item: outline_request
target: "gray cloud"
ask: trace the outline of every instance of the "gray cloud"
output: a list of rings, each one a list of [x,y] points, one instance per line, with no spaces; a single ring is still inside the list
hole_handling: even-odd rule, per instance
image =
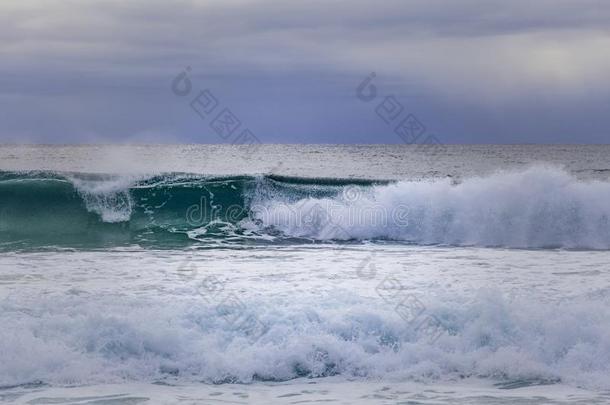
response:
[[[449,2],[440,0],[334,1],[287,2],[264,0],[192,1],[88,1],[27,0],[0,3],[0,99],[2,103],[0,141],[88,142],[95,140],[162,140],[216,142],[221,140],[168,90],[171,79],[186,66],[192,66],[195,86],[209,88],[267,142],[400,142],[376,117],[369,106],[360,105],[354,96],[354,88],[370,70],[377,72],[381,92],[397,95],[409,110],[418,113],[448,142],[521,142],[525,139],[541,142],[604,142],[610,89],[610,4],[603,1],[531,0],[527,1],[467,0]]]

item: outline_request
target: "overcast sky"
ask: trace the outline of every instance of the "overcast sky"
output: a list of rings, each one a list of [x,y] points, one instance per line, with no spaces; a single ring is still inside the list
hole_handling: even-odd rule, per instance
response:
[[[159,142],[228,143],[248,129],[263,143],[404,143],[394,129],[410,114],[424,126],[426,132],[447,143],[608,143],[610,137],[610,4],[609,0],[380,0],[268,1],[264,0],[170,1],[3,0],[0,4],[0,142],[86,143],[91,142]],[[376,77],[358,93],[357,88],[373,71]],[[188,80],[173,80],[188,67]],[[227,124],[228,110],[240,126]],[[222,132],[213,121],[226,123]]]

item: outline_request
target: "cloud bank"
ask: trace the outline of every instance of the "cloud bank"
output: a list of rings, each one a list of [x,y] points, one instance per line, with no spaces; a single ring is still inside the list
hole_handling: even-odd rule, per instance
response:
[[[373,70],[382,95],[393,95],[445,142],[513,143],[518,142],[607,142],[610,123],[610,4],[604,1],[531,0],[527,1],[465,0],[451,2],[438,0],[336,1],[285,2],[264,0],[191,1],[85,1],[27,0],[0,3],[0,142],[223,142],[208,125],[169,90],[172,79],[189,65],[195,88],[208,89],[264,142],[365,143],[398,143],[402,142],[374,113],[374,106],[362,104],[355,96],[355,87]]]

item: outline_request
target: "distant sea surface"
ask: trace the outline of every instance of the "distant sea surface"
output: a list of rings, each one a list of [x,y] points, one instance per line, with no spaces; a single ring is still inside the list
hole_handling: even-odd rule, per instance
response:
[[[610,403],[610,145],[443,145],[431,147],[396,145],[265,145],[258,147],[219,145],[0,145],[0,401],[19,403],[203,403],[257,403],[272,404],[322,402],[342,404],[503,404]]]

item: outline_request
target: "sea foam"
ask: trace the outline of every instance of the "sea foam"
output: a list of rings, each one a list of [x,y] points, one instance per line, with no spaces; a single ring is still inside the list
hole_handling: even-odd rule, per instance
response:
[[[610,312],[601,310],[600,302],[575,301],[559,305],[523,300],[506,301],[498,291],[483,289],[473,301],[447,295],[428,302],[428,311],[442,321],[444,333],[434,340],[407,323],[390,308],[345,291],[338,290],[312,303],[302,297],[292,302],[244,300],[245,307],[267,325],[266,331],[255,339],[226,321],[213,305],[183,297],[177,301],[168,301],[70,295],[37,298],[37,306],[26,314],[11,299],[3,301],[0,321],[9,327],[0,329],[0,381],[4,386],[39,381],[58,385],[164,380],[222,382],[282,381],[304,376],[315,377],[338,375],[349,377],[401,379],[428,381],[480,377],[502,381],[559,382],[598,388],[610,388],[607,377],[610,372]]]
[[[350,239],[361,240],[380,239],[404,241],[416,244],[435,244],[514,247],[519,248],[546,248],[550,247],[610,249],[610,183],[598,181],[580,181],[560,169],[537,166],[523,171],[499,173],[486,177],[468,178],[457,184],[450,180],[422,181],[407,181],[349,190],[335,197],[305,198],[294,201],[278,199],[258,200],[254,216],[265,225],[277,229],[290,236],[323,240],[337,239],[341,240]]]

